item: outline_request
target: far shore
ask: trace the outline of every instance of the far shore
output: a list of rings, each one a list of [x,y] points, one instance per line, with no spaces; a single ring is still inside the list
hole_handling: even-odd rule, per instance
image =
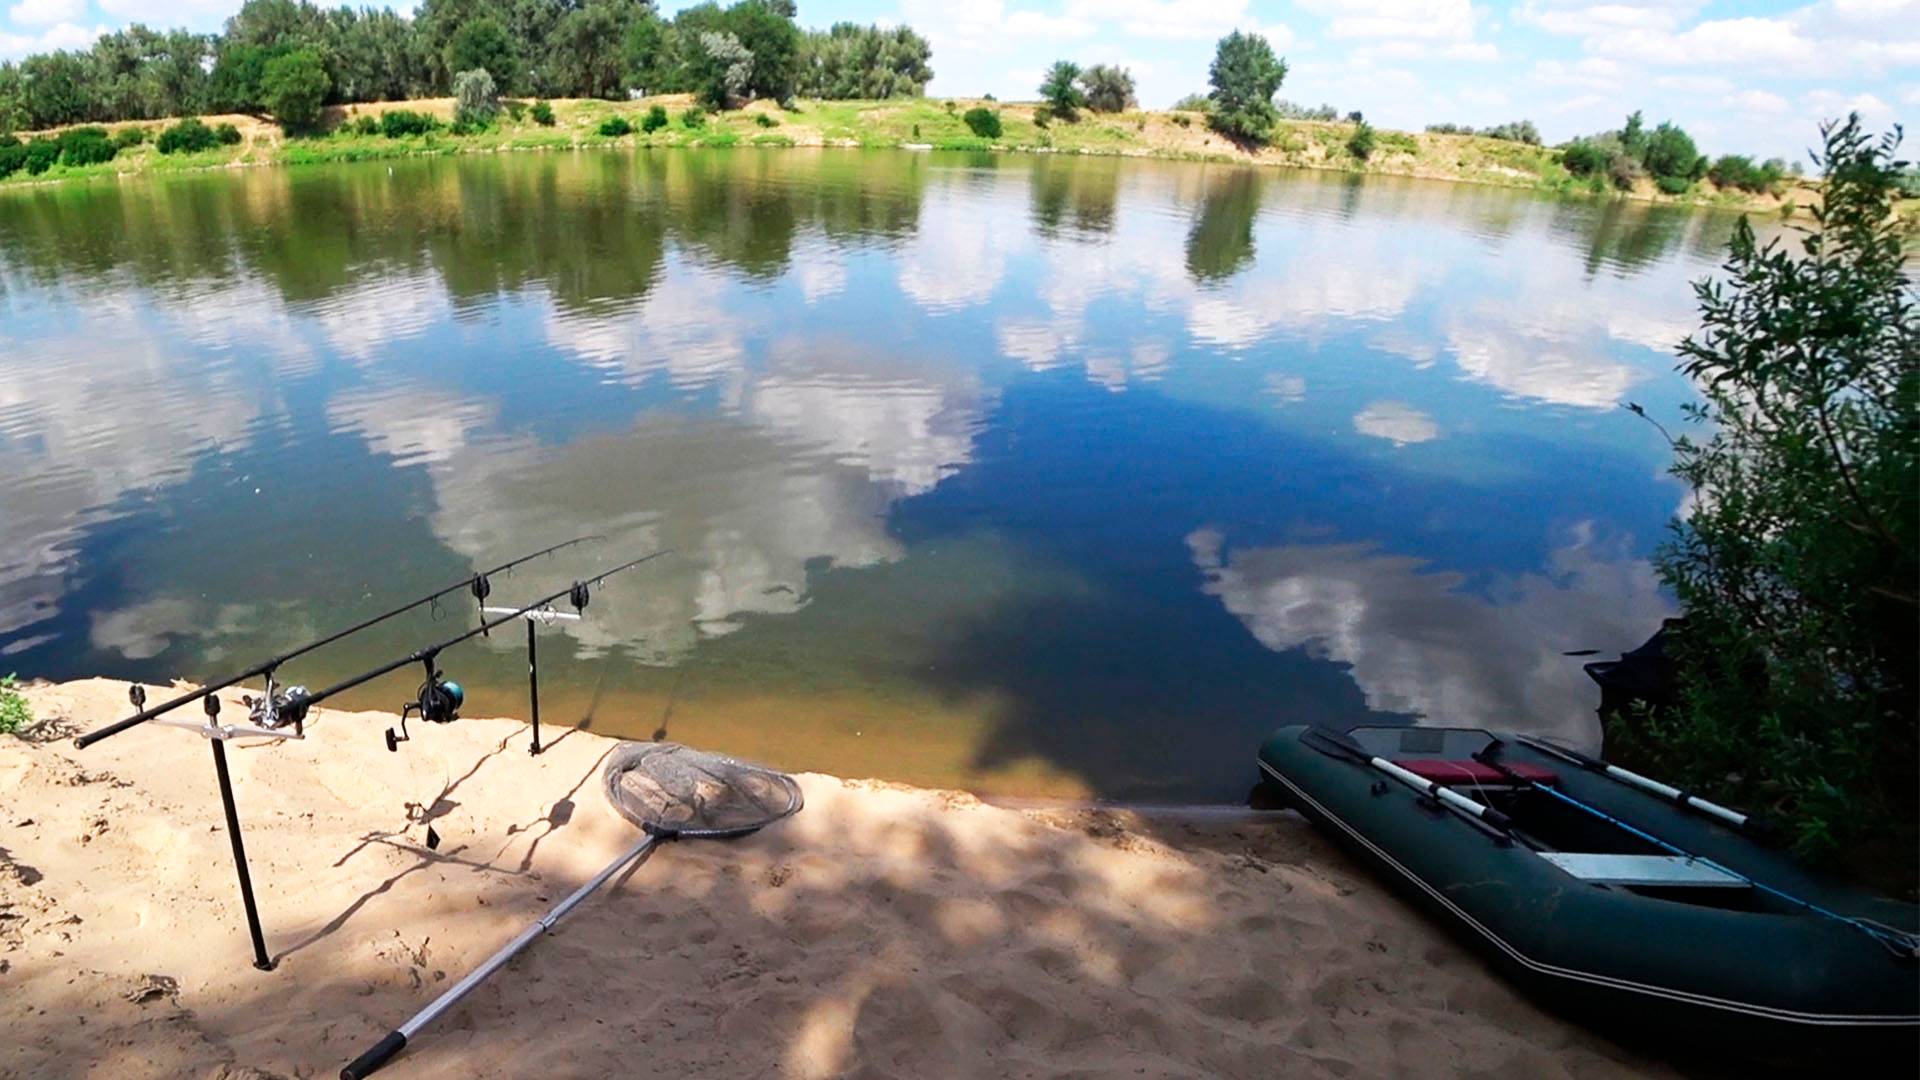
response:
[[[554,125],[538,125],[527,110],[530,101],[511,101],[491,129],[469,135],[436,134],[398,139],[349,133],[347,126],[357,117],[406,108],[450,122],[454,103],[447,98],[330,107],[318,136],[291,138],[269,119],[239,114],[203,117],[208,124],[231,123],[243,134],[240,144],[193,154],[161,156],[151,142],[172,120],[126,121],[101,125],[115,131],[132,126],[147,130],[148,141],[101,165],[57,166],[37,177],[18,174],[0,183],[0,190],[169,173],[269,165],[291,165],[509,151],[649,147],[837,147],[1104,155],[1320,170],[1479,184],[1588,198],[1728,209],[1785,216],[1804,212],[1817,199],[1817,182],[1795,179],[1776,195],[1717,189],[1707,180],[1681,197],[1662,194],[1645,179],[1631,191],[1599,189],[1568,174],[1551,148],[1472,135],[1379,131],[1379,147],[1368,161],[1356,160],[1345,147],[1353,126],[1343,122],[1282,121],[1269,146],[1245,148],[1211,131],[1201,113],[1140,110],[1111,114],[1084,112],[1076,122],[1036,123],[1037,104],[973,99],[899,99],[884,101],[800,101],[790,110],[762,100],[725,113],[707,113],[692,127],[683,119],[695,102],[685,94],[616,102],[593,99],[553,99]],[[973,107],[998,111],[1004,130],[995,140],[974,135],[962,118]],[[637,130],[623,137],[599,134],[600,122],[616,114],[627,118]],[[645,114],[656,105],[668,111],[669,124],[651,134],[638,130]]]
[[[960,793],[804,773],[805,810],[747,839],[672,843],[611,884],[407,1049],[391,1076],[497,1077],[650,1074],[697,1077],[1128,1075],[1154,1077],[1486,1075],[1594,1078],[1673,1075],[1670,1070],[1533,1006],[1294,815],[1188,814],[994,806]],[[0,983],[9,1011],[0,1076],[329,1076],[633,843],[634,829],[604,805],[598,768],[615,742],[583,730],[550,729],[544,754],[529,756],[526,724],[502,719],[419,726],[399,754],[381,742],[391,715],[316,710],[301,741],[234,740],[227,754],[273,971],[253,969],[208,744],[193,731],[150,725],[76,751],[70,737],[127,713],[127,683],[97,679],[25,687],[36,723],[0,741],[0,789],[9,793],[0,867]],[[245,716],[238,689],[220,694],[227,722]]]

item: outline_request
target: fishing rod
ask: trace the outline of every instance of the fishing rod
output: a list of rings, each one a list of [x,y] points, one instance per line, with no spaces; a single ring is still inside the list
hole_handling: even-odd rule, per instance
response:
[[[1867,919],[1844,915],[1738,872],[1712,859],[1698,855],[1570,795],[1521,775],[1494,758],[1503,742],[1496,739],[1473,755],[1476,760],[1493,768],[1511,781],[1532,791],[1540,792],[1624,831],[1667,852],[1725,874],[1751,887],[1817,915],[1843,923],[1869,936],[1876,942],[1903,959],[1920,958],[1920,936]]]
[[[287,708],[302,714],[322,701],[414,663],[423,664],[427,676],[414,700],[402,708],[400,735],[389,729],[386,735],[389,750],[396,750],[398,743],[409,739],[405,732],[406,718],[416,713],[428,722],[447,723],[459,719],[458,710],[464,703],[464,689],[438,669],[436,661],[440,652],[516,620],[533,615],[564,597],[578,613],[588,606],[592,587],[620,573],[670,553],[670,549],[663,549],[630,561],[539,598],[492,619],[483,619],[478,626],[311,693],[300,687],[288,690]]]
[[[264,675],[269,679],[266,691],[258,702],[249,701],[255,722],[273,729],[289,723],[297,725],[304,721],[305,710],[290,707],[301,687],[290,687],[283,695],[274,695],[271,676],[284,663],[465,588],[483,603],[491,591],[490,576],[575,545],[605,539],[593,533],[559,543],[495,566],[258,664],[242,672],[138,712],[133,715],[77,737],[73,742],[78,750],[247,680]]]

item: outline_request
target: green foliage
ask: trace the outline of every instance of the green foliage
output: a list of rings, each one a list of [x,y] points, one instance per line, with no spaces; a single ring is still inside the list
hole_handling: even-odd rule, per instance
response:
[[[359,136],[373,136],[381,133],[381,124],[380,119],[370,114],[360,114],[353,119],[349,129]]]
[[[113,140],[116,146],[122,150],[143,144],[147,139],[147,130],[139,125],[132,125],[120,129],[114,133]]]
[[[381,132],[388,138],[395,139],[428,134],[438,129],[441,123],[431,115],[407,109],[394,109],[383,113],[380,119]]]
[[[670,122],[668,114],[665,108],[658,103],[649,108],[642,121],[641,128],[644,132],[651,134],[668,126]]]
[[[833,25],[827,32],[809,31],[802,35],[796,59],[796,94],[830,100],[874,100],[921,96],[934,71],[930,68],[931,46],[924,38],[905,25],[885,28],[843,22]]]
[[[1916,690],[1920,687],[1920,628],[1915,593],[1920,540],[1920,323],[1904,262],[1914,227],[1890,213],[1900,170],[1898,133],[1876,140],[1863,133],[1857,116],[1824,127],[1825,197],[1796,246],[1776,237],[1762,245],[1742,218],[1732,241],[1723,279],[1695,284],[1703,328],[1681,345],[1681,369],[1698,387],[1704,402],[1687,410],[1700,432],[1675,439],[1673,473],[1691,489],[1690,510],[1655,557],[1660,574],[1687,617],[1675,649],[1684,691],[1678,708],[1612,719],[1608,734],[1682,785],[1716,801],[1757,809],[1790,828],[1803,855],[1896,861],[1898,877],[1912,885],[1915,855]]]
[[[766,113],[756,113],[754,118],[757,125],[763,128],[770,128],[779,126],[780,122],[776,117]]]
[[[1688,177],[1680,176],[1655,176],[1654,181],[1656,189],[1668,195],[1680,195],[1689,192],[1693,187],[1694,181]]]
[[[1468,125],[1449,123],[1428,124],[1425,130],[1430,133],[1441,134],[1474,135],[1506,141],[1520,142],[1529,145],[1542,145],[1543,140],[1535,124],[1530,120],[1524,119],[1478,130]]]
[[[1370,158],[1376,146],[1376,133],[1371,125],[1362,120],[1356,124],[1346,143],[1346,149],[1356,159],[1363,162]]]
[[[1630,191],[1645,174],[1645,170],[1637,158],[1625,153],[1615,153],[1610,158],[1608,164],[1609,177],[1616,188],[1623,191]]]
[[[1598,175],[1607,169],[1612,154],[1596,143],[1586,139],[1575,139],[1562,149],[1561,162],[1568,172],[1577,177]]]
[[[700,34],[697,47],[687,61],[686,68],[694,92],[699,99],[714,108],[723,110],[744,100],[752,85],[754,72],[754,57],[732,32],[708,32]]]
[[[27,153],[26,146],[17,138],[11,134],[0,134],[0,181],[23,169]]]
[[[187,117],[164,129],[155,141],[156,148],[160,154],[191,153],[210,149],[219,142],[213,130],[209,128],[197,117]]]
[[[999,139],[1003,132],[1002,119],[999,112],[982,107],[976,107],[967,111],[962,118],[966,125],[975,135],[988,139]]]
[[[633,132],[633,126],[624,115],[615,114],[604,119],[597,128],[598,134],[609,137],[623,137]]]
[[[235,125],[229,122],[222,122],[212,129],[217,142],[221,145],[238,145],[242,140],[242,134]]]
[[[1095,64],[1080,74],[1080,82],[1088,108],[1096,112],[1112,113],[1123,112],[1137,105],[1135,81],[1129,70],[1113,65]]]
[[[277,56],[267,62],[262,71],[260,83],[260,102],[279,123],[290,132],[309,131],[318,125],[323,104],[331,88],[331,82],[318,52],[311,49],[297,49]]]
[[[489,14],[461,22],[447,40],[441,55],[445,71],[451,74],[479,69],[487,71],[500,83],[509,86],[515,85],[520,69],[520,59],[512,38],[500,20]]]
[[[556,119],[553,111],[549,103],[543,100],[536,100],[530,108],[530,116],[538,126],[551,127],[555,125]]]
[[[13,735],[32,724],[31,709],[24,696],[19,692],[17,675],[11,674],[0,679],[0,734]]]
[[[1257,144],[1267,142],[1278,116],[1272,101],[1287,73],[1286,62],[1276,57],[1266,39],[1259,35],[1235,31],[1219,41],[1210,70],[1211,97],[1214,105],[1209,117],[1213,128],[1230,138]]]
[[[459,72],[453,82],[455,105],[455,121],[457,125],[477,129],[484,128],[492,123],[499,111],[498,91],[491,75],[484,68]]]
[[[1183,128],[1191,126],[1191,118],[1184,113],[1174,113],[1171,118],[1174,123]]]
[[[1058,60],[1050,67],[1039,88],[1039,96],[1054,117],[1070,122],[1076,118],[1078,109],[1087,106],[1087,99],[1079,84],[1081,70],[1077,64],[1066,60]]]
[[[1376,148],[1394,153],[1417,154],[1419,150],[1419,142],[1412,136],[1398,131],[1375,131]]]
[[[1640,159],[1647,171],[1658,180],[1664,178],[1694,178],[1700,175],[1701,157],[1694,142],[1686,132],[1670,122],[1663,122],[1645,140]],[[1623,144],[1627,141],[1623,131]]]
[[[605,99],[619,97],[629,75],[625,43],[638,7],[629,0],[601,0],[577,5],[560,17],[546,41],[545,62],[535,74],[539,81],[556,93]]]
[[[692,106],[682,112],[680,119],[683,127],[689,130],[697,130],[705,127],[706,117],[706,111],[698,106]]]
[[[80,166],[104,163],[111,160],[117,155],[119,148],[104,128],[95,126],[69,128],[57,137],[60,162],[68,166]]]
[[[1726,189],[1737,189],[1755,193],[1770,192],[1776,189],[1786,174],[1785,163],[1779,159],[1771,159],[1762,164],[1755,164],[1750,157],[1728,154],[1717,159],[1708,170],[1708,175],[1719,188]]]
[[[24,169],[30,175],[39,175],[44,173],[58,161],[60,154],[60,147],[58,141],[50,138],[36,138],[26,144],[25,150]]]
[[[1193,112],[1204,113],[1210,110],[1212,106],[1212,101],[1206,94],[1190,93],[1175,101],[1171,107],[1173,112]]]

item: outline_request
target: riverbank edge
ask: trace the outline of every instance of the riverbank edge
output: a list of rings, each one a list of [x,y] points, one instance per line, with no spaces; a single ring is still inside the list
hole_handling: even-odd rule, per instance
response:
[[[684,94],[621,102],[580,99],[553,100],[556,124],[544,128],[528,121],[518,101],[494,128],[470,135],[433,134],[402,139],[345,134],[346,123],[403,108],[451,120],[452,99],[422,99],[331,107],[325,136],[292,139],[268,119],[234,114],[205,117],[209,123],[232,123],[244,133],[240,146],[166,158],[151,149],[151,138],[172,120],[128,121],[104,126],[145,128],[149,144],[133,147],[111,162],[71,168],[57,165],[47,175],[0,180],[0,190],[34,190],[95,182],[268,166],[293,166],[509,152],[606,149],[839,149],[1056,154],[1267,167],[1457,183],[1585,199],[1793,216],[1807,212],[1818,190],[1806,181],[1795,181],[1778,197],[1719,191],[1670,196],[1645,183],[1630,191],[1602,189],[1564,173],[1554,149],[1473,136],[1381,131],[1386,141],[1415,151],[1384,149],[1364,163],[1344,149],[1349,124],[1285,120],[1271,145],[1250,151],[1209,131],[1201,114],[1141,110],[1118,114],[1087,114],[1076,124],[1034,122],[1037,105],[974,99],[906,99],[882,102],[801,101],[793,111],[762,101],[725,113],[708,113],[696,128],[682,122],[694,102]],[[993,108],[1003,116],[1003,135],[991,140],[967,134],[960,117],[976,106]],[[670,126],[652,134],[638,131],[638,121],[656,104],[671,113]],[[636,124],[632,135],[599,135],[598,123],[617,114]]]

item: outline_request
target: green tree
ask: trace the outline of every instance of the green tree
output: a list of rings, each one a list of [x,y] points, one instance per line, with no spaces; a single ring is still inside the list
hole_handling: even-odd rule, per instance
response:
[[[825,32],[809,31],[803,34],[796,59],[796,95],[833,100],[848,99],[871,100],[921,96],[932,77],[930,44],[909,27],[862,26],[842,22]]]
[[[677,88],[673,42],[669,40],[671,27],[650,10],[633,20],[623,37],[622,52],[627,85],[649,94],[667,92]]]
[[[451,34],[442,53],[444,65],[450,80],[453,73],[483,68],[495,78],[497,85],[512,87],[516,85],[521,69],[520,55],[513,40],[499,20],[491,16],[481,16],[462,23]]]
[[[732,107],[745,98],[752,84],[755,57],[731,32],[705,32],[700,35],[698,52],[690,62],[689,74],[694,91],[700,99],[717,109]]]
[[[1356,123],[1346,145],[1349,152],[1354,158],[1363,162],[1370,158],[1376,143],[1376,135],[1372,126],[1363,120]]]
[[[317,127],[331,83],[318,52],[302,47],[272,58],[265,65],[260,80],[260,102],[287,131],[310,131]]]
[[[1824,200],[1796,246],[1778,237],[1761,244],[1743,218],[1736,228],[1722,280],[1695,285],[1703,329],[1681,344],[1681,369],[1697,385],[1703,402],[1687,411],[1701,432],[1674,439],[1674,472],[1693,494],[1655,561],[1686,615],[1674,649],[1681,675],[1682,703],[1676,709],[1610,718],[1609,737],[1706,797],[1767,813],[1790,829],[1802,853],[1892,861],[1910,887],[1916,858],[1916,688],[1920,686],[1920,612],[1914,595],[1920,552],[1920,326],[1905,262],[1915,227],[1893,214],[1899,133],[1875,140],[1863,132],[1857,115],[1823,127]]]
[[[1087,105],[1087,99],[1079,84],[1081,69],[1077,64],[1066,60],[1058,60],[1050,67],[1039,88],[1039,94],[1052,116],[1071,122],[1076,118],[1078,110]]]
[[[1111,113],[1123,112],[1137,105],[1134,78],[1129,70],[1114,65],[1096,64],[1086,69],[1079,77],[1088,107],[1096,112]]]
[[[1639,157],[1648,172],[1656,178],[1694,178],[1700,175],[1701,157],[1694,142],[1686,132],[1671,122],[1662,122],[1644,141]],[[1627,142],[1623,131],[1623,143]]]
[[[1260,35],[1236,31],[1219,41],[1210,70],[1213,107],[1209,118],[1215,129],[1231,138],[1254,143],[1263,143],[1270,137],[1277,118],[1273,100],[1287,73],[1286,62],[1276,57],[1266,39]]]
[[[976,136],[991,139],[998,139],[1002,136],[1003,128],[1000,114],[996,111],[981,107],[975,107],[967,111],[963,116],[963,121]]]
[[[785,102],[793,97],[801,34],[792,19],[793,4],[758,0],[743,0],[726,11],[726,29],[751,56],[751,68],[742,97],[761,98]]]
[[[637,16],[637,6],[629,0],[593,0],[560,18],[548,43],[546,80],[554,92],[579,97],[613,98],[620,94],[627,82],[626,37]]]

